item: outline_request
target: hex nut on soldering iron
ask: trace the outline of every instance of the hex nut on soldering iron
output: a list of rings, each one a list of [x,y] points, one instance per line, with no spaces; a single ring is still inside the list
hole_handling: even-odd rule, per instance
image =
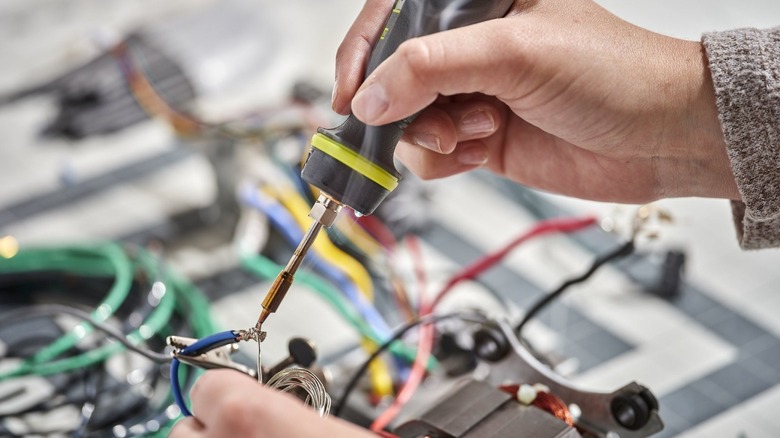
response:
[[[330,227],[335,221],[342,206],[341,204],[322,194],[313,206],[308,216],[326,227]]]

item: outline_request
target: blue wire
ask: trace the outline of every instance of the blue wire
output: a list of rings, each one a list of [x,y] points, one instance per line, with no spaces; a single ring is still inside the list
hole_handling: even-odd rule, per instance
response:
[[[233,331],[224,331],[208,336],[197,341],[191,345],[181,350],[180,354],[189,356],[192,355],[196,355],[215,348],[232,343],[235,343],[238,337],[237,333]]]
[[[179,354],[189,356],[197,355],[221,346],[236,342],[238,335],[235,331],[226,331],[207,336],[197,341],[191,345],[182,349]],[[170,381],[173,397],[183,416],[192,416],[192,412],[187,407],[182,391],[178,373],[180,364],[180,361],[174,357],[171,362],[170,367]]]
[[[382,338],[389,338],[393,332],[382,316],[365,298],[360,292],[355,284],[341,271],[321,258],[315,252],[306,256],[311,261],[313,268],[338,287],[353,304],[364,319]],[[290,213],[280,204],[271,200],[252,187],[241,190],[241,201],[245,204],[262,212],[267,215],[269,219],[291,245],[297,245],[303,237],[303,233]]]
[[[173,358],[170,365],[170,374],[171,388],[174,400],[183,415],[188,417],[193,415],[188,408],[184,399],[181,388],[178,373],[180,362],[177,358]]]

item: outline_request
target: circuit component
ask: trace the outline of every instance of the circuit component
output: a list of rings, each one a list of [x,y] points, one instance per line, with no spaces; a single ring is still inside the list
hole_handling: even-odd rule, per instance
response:
[[[395,434],[402,438],[430,437],[443,438],[533,438],[545,437],[568,438],[581,438],[581,434],[567,423],[536,407],[521,404],[510,394],[482,382],[469,380],[451,392],[432,408],[417,419],[408,422],[395,429]]]

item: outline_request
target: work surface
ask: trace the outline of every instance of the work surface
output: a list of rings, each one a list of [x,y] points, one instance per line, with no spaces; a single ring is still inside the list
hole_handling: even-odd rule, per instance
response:
[[[668,428],[658,436],[709,437],[774,437],[780,435],[780,269],[780,254],[776,250],[746,253],[738,250],[727,202],[685,199],[660,203],[675,217],[675,224],[664,228],[659,246],[682,247],[688,254],[686,279],[679,299],[670,302],[639,291],[632,278],[653,270],[652,260],[608,269],[566,297],[530,329],[538,340],[572,360],[573,380],[592,388],[610,390],[635,379],[651,388],[661,399],[661,415]],[[169,129],[160,121],[150,121],[118,133],[77,142],[40,139],[39,132],[52,113],[51,99],[33,98],[0,107],[0,235],[13,235],[23,244],[126,237],[163,225],[170,214],[209,204],[216,193],[209,162],[193,150],[178,148]],[[88,58],[95,50],[94,35],[104,35],[114,26],[121,31],[151,18],[168,17],[210,2],[137,2],[132,6],[120,1],[16,1],[5,2],[0,12],[0,94],[47,78]],[[244,79],[246,85],[208,94],[199,107],[209,116],[278,100],[296,79],[307,79],[324,87],[330,84],[335,48],[356,12],[357,1],[257,1],[267,18],[268,32],[282,47],[256,76]],[[497,189],[492,178],[481,175],[454,178],[443,184],[431,183],[433,226],[422,237],[433,281],[445,280],[439,273],[466,263],[499,246],[533,224],[533,215],[510,191]],[[705,31],[745,26],[767,27],[780,24],[780,3],[767,1],[609,1],[600,2],[608,9],[637,24],[670,35],[696,39]],[[487,285],[521,305],[586,268],[593,255],[616,243],[601,233],[588,233],[578,243],[559,237],[531,243],[482,279]],[[264,286],[233,274],[236,261],[229,245],[209,246],[207,235],[200,249],[178,248],[170,261],[215,297],[215,308],[223,322],[251,324],[258,310],[244,303],[257,303]],[[338,354],[358,339],[304,290],[295,289],[268,327],[269,333],[307,336],[318,342],[324,356]],[[612,214],[615,207],[539,194],[538,203],[556,212]],[[272,359],[284,355],[285,335],[269,337],[266,355]],[[459,294],[467,301],[481,291],[464,288]],[[330,19],[327,29],[317,24]]]

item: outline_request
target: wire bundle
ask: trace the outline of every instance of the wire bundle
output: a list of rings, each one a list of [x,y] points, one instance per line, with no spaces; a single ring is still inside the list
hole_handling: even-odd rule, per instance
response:
[[[420,316],[430,315],[434,311],[434,307],[461,282],[474,279],[487,270],[499,263],[514,249],[523,243],[535,238],[554,233],[569,233],[579,231],[596,223],[595,218],[590,217],[578,219],[552,219],[540,222],[531,229],[510,242],[498,250],[467,266],[450,278],[442,289],[436,295],[433,301],[429,303],[425,297],[425,278],[422,266],[422,256],[415,239],[409,239],[410,248],[415,259],[416,272],[420,289],[420,303],[419,312]],[[404,383],[392,405],[372,423],[371,428],[374,432],[384,430],[397,416],[403,407],[412,396],[423,379],[425,371],[424,363],[432,352],[433,340],[435,333],[432,326],[425,326],[420,335],[417,358],[414,363],[409,376]]]
[[[170,356],[155,352],[163,349],[163,337],[174,333],[201,336],[214,331],[206,300],[193,286],[161,267],[157,259],[143,248],[125,246],[113,243],[99,244],[38,248],[26,248],[11,258],[0,258],[0,301],[8,311],[0,319],[0,340],[27,347],[38,336],[42,336],[37,348],[10,348],[0,361],[9,361],[0,374],[0,383],[11,385],[18,378],[28,376],[47,377],[60,397],[36,399],[24,389],[20,395],[32,400],[22,407],[3,413],[18,426],[5,422],[9,430],[0,423],[0,435],[53,432],[38,420],[24,421],[30,415],[75,406],[82,417],[80,422],[65,425],[74,436],[104,436],[108,431],[115,436],[165,436],[179,412],[172,403],[168,380],[163,378]],[[127,349],[138,353],[149,361],[136,362],[130,375],[117,381],[108,370],[110,360],[123,356]],[[83,321],[63,335],[52,338],[53,333],[45,334],[44,327],[57,327],[55,318],[66,315]],[[194,373],[188,372],[184,377],[187,388],[193,383]],[[104,334],[106,338],[90,336],[95,329]],[[10,396],[3,403],[11,403],[17,398]],[[90,314],[83,307],[95,309]],[[107,338],[120,342],[106,342]],[[26,327],[23,332],[15,328]]]
[[[480,275],[499,263],[513,250],[529,240],[557,233],[573,233],[598,223],[594,217],[578,218],[556,218],[542,221],[498,250],[465,267],[450,278],[442,289],[431,298],[427,297],[424,259],[414,236],[407,236],[404,242],[413,259],[419,301],[415,304],[406,292],[406,286],[395,277],[392,268],[385,262],[384,266],[392,284],[391,292],[402,320],[410,321],[411,326],[404,326],[403,333],[421,324],[416,352],[399,342],[401,335],[390,335],[388,320],[377,309],[372,301],[374,297],[371,287],[360,287],[363,268],[357,270],[361,275],[355,275],[355,269],[344,269],[345,265],[352,267],[355,259],[342,257],[327,238],[306,257],[320,277],[304,272],[299,273],[299,281],[320,293],[373,347],[367,347],[369,358],[348,383],[335,409],[336,416],[343,410],[345,401],[354,389],[363,373],[368,373],[371,378],[374,396],[388,395],[388,391],[377,391],[377,375],[384,376],[384,382],[388,381],[389,367],[376,369],[382,363],[376,360],[383,351],[390,350],[407,363],[411,360],[411,368],[407,369],[405,363],[396,363],[398,388],[393,403],[372,422],[371,429],[379,433],[390,425],[413,395],[434,362],[435,331],[433,325],[424,321],[434,320],[434,309],[462,282],[477,280]],[[307,194],[306,186],[298,181],[294,186],[302,190],[303,194],[274,186],[244,187],[239,196],[243,204],[263,213],[292,247],[298,243],[307,224],[306,217],[308,204],[302,198]],[[527,311],[525,322],[531,319],[572,285],[585,280],[602,265],[630,253],[634,246],[627,244],[613,253],[598,259],[588,273],[566,282],[557,290],[541,299]],[[383,248],[389,258],[400,245],[392,231],[377,217],[355,218],[354,222],[367,232],[369,241]],[[243,255],[244,266],[267,279],[273,278],[282,268],[260,255]],[[357,240],[353,234],[346,238],[347,243]],[[367,247],[359,244],[353,247]]]

